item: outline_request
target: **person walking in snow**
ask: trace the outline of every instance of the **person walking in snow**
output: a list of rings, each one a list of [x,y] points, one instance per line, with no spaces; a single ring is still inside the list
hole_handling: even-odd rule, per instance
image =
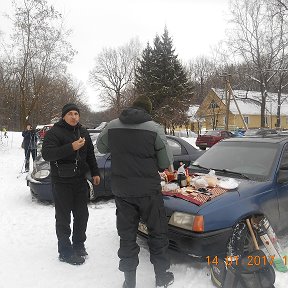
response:
[[[50,161],[52,185],[53,185],[53,196],[55,204],[56,232],[58,243],[59,260],[74,265],[79,265],[85,263],[85,258],[88,254],[84,244],[86,240],[86,231],[89,213],[87,205],[88,199],[88,188],[85,175],[90,170],[94,185],[98,185],[100,181],[99,171],[94,152],[94,148],[88,131],[79,123],[80,117],[80,112],[78,106],[73,103],[68,103],[62,107],[62,119],[53,126],[45,135],[42,147],[42,155],[45,160]],[[73,223],[72,244],[70,240],[71,230],[70,226],[71,218],[71,211],[73,215]]]
[[[5,127],[3,127],[2,132],[3,130],[4,138],[8,138],[7,131]]]
[[[125,280],[123,284],[123,288],[132,288],[136,287],[136,271],[139,261],[138,256],[140,249],[136,242],[137,234],[137,230],[140,218],[144,221],[148,229],[148,243],[150,251],[150,260],[154,267],[156,282],[156,286],[166,286],[172,283],[174,279],[173,273],[167,271],[170,267],[170,262],[167,255],[168,243],[167,233],[168,227],[161,190],[159,171],[169,167],[173,172],[173,157],[168,145],[166,137],[163,129],[160,125],[153,121],[150,115],[152,108],[152,104],[148,97],[140,96],[133,103],[132,107],[123,110],[119,118],[111,121],[98,136],[97,143],[98,150],[103,153],[111,152],[111,164],[112,173],[111,177],[112,191],[115,196],[118,235],[120,236],[120,247],[118,251],[118,255],[120,259],[119,266],[119,270],[124,272]]]
[[[28,172],[30,167],[30,154],[32,157],[33,161],[35,161],[37,154],[37,136],[36,132],[33,128],[31,124],[27,124],[26,129],[26,130],[22,132],[23,140],[23,145],[25,156],[25,172]]]

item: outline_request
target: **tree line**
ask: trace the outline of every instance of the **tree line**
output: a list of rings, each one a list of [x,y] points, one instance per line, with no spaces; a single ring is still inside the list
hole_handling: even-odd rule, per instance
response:
[[[62,106],[68,102],[76,102],[81,108],[81,121],[90,127],[95,126],[103,121],[108,121],[118,116],[121,110],[130,105],[138,95],[147,95],[153,103],[152,118],[172,130],[179,125],[187,125],[189,121],[187,111],[191,105],[200,104],[211,88],[224,88],[228,78],[234,89],[261,91],[261,127],[265,125],[266,102],[270,92],[278,92],[278,124],[280,125],[281,106],[284,100],[283,94],[287,93],[288,79],[288,60],[287,55],[288,35],[287,14],[288,0],[230,0],[230,20],[227,24],[227,37],[213,48],[213,56],[200,56],[193,58],[187,63],[183,63],[177,54],[167,27],[161,36],[156,34],[152,44],[148,42],[144,48],[138,39],[131,39],[127,44],[114,48],[105,48],[96,56],[94,66],[89,73],[89,80],[106,111],[94,113],[88,105],[84,87],[67,72],[67,68],[76,53],[69,41],[71,31],[65,28],[63,16],[44,0],[22,0],[13,2],[14,14],[9,17],[14,30],[9,42],[0,35],[1,52],[0,59],[0,125],[5,126],[12,130],[23,129],[27,123],[48,123],[54,118],[58,117]]]

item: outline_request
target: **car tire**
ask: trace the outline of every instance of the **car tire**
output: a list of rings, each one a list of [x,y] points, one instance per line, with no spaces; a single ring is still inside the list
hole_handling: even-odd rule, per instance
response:
[[[249,255],[249,253],[251,253],[254,249],[255,251],[255,248],[252,237],[250,233],[249,232],[246,236],[245,240],[244,238],[244,243],[243,254]]]
[[[240,256],[245,255],[243,254],[249,255],[255,248],[252,237],[246,224],[245,221],[240,221],[234,226],[233,230],[232,235],[229,240],[227,246],[227,256],[235,255]]]
[[[201,151],[202,150],[206,150],[206,147],[199,147]]]

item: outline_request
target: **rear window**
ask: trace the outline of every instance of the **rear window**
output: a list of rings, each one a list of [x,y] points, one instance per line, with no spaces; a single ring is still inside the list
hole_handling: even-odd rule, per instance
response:
[[[167,139],[168,144],[172,152],[172,153],[174,156],[181,155],[181,145],[177,142],[171,139]]]
[[[216,136],[220,136],[220,132],[215,130],[213,131],[208,131],[203,135]]]

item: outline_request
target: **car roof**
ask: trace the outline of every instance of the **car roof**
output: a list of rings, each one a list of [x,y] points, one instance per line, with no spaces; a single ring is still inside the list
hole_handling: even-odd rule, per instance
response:
[[[91,128],[89,128],[86,130],[90,133],[101,133],[102,131],[103,130]]]
[[[252,137],[246,136],[248,137],[243,137],[229,138],[221,141],[230,142],[253,142],[264,143],[262,142],[271,143],[277,143],[286,142],[288,141],[288,137],[286,134],[285,136],[281,135],[278,135],[274,134],[276,135],[271,135],[255,137],[251,136]]]

